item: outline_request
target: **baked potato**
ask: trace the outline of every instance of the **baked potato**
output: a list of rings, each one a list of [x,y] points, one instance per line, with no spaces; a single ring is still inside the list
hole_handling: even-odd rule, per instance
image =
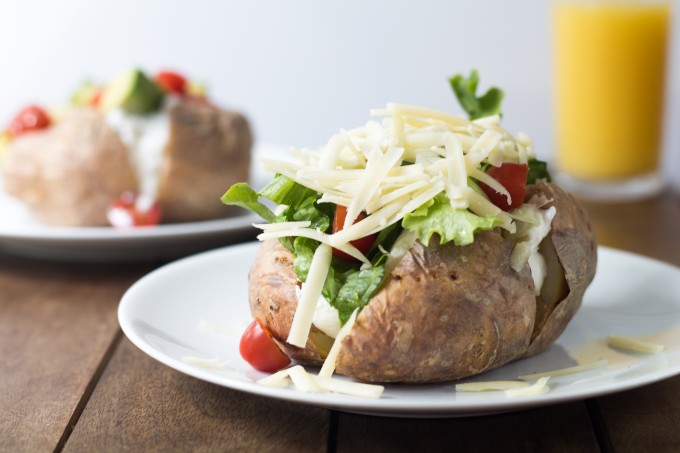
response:
[[[322,365],[323,378],[330,370],[367,382],[429,383],[454,380],[476,375],[545,350],[559,337],[579,308],[585,291],[595,275],[597,251],[593,230],[586,215],[574,198],[551,181],[545,163],[536,159],[529,138],[515,138],[500,127],[500,117],[493,115],[475,121],[417,106],[392,104],[378,113],[389,118],[334,136],[324,148],[293,151],[298,163],[263,161],[262,166],[278,176],[257,194],[242,184],[233,187],[223,196],[223,202],[248,207],[269,221],[259,238],[263,241],[249,272],[249,302],[252,315],[287,356],[304,365]],[[257,201],[260,196],[280,205],[275,214]],[[461,90],[477,84],[463,82]],[[472,92],[465,99],[476,99]]]
[[[6,192],[24,202],[39,220],[50,225],[72,226],[107,225],[106,209],[122,193],[127,191],[138,192],[139,184],[134,168],[128,158],[126,149],[117,133],[106,124],[104,116],[92,109],[74,109],[57,124],[43,131],[38,131],[15,138],[12,142],[2,169],[4,185]]]
[[[579,308],[584,291],[594,276],[596,265],[596,247],[593,231],[584,212],[572,197],[553,183],[539,183],[528,187],[527,198],[542,194],[557,211],[551,232],[541,243],[541,250],[554,250],[557,259],[548,261],[548,273],[540,295],[535,295],[533,281],[527,265],[518,273],[509,264],[514,245],[497,230],[480,233],[472,244],[460,247],[452,243],[440,245],[434,240],[427,247],[417,240],[361,312],[348,336],[344,338],[336,364],[336,372],[366,381],[419,383],[454,380],[488,371],[520,358],[541,352],[554,342]],[[249,276],[249,299],[252,317],[262,320],[288,355],[303,364],[321,365],[326,357],[331,340],[313,326],[305,349],[286,344],[298,298],[296,287],[299,283],[294,271],[292,254],[275,239],[264,241],[256,257]]]
[[[168,223],[207,220],[233,215],[237,209],[224,207],[215,195],[225,186],[248,178],[251,158],[252,136],[248,121],[240,113],[221,109],[205,101],[185,94],[168,93],[164,104],[157,105],[163,95],[150,79],[143,78],[146,84],[127,97],[148,99],[148,89],[154,90],[154,111],[124,112],[123,107],[112,107],[108,110],[90,105],[75,105],[67,109],[53,125],[18,136],[10,141],[2,169],[5,190],[28,206],[39,221],[56,226],[108,226],[107,209],[124,193],[145,193],[155,200],[162,213],[162,222]],[[151,121],[155,122],[156,128],[150,140],[141,136],[142,127]],[[140,150],[134,149],[131,140],[138,140]],[[160,141],[158,130],[162,130],[164,142]],[[127,119],[125,124],[119,120],[127,114]],[[148,143],[157,141],[151,150]],[[134,75],[143,77],[137,70]]]

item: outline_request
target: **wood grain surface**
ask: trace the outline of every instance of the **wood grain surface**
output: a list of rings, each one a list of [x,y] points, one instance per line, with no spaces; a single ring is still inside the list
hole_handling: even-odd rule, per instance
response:
[[[329,414],[327,410],[253,396],[188,377],[149,358],[127,340],[123,339],[66,446],[64,451],[177,451],[263,451],[274,446],[281,451],[326,451],[328,439]]]
[[[116,336],[120,335],[116,315],[117,305],[124,291],[132,282],[150,269],[149,265],[119,266],[70,265],[54,263],[43,263],[0,255],[0,435],[2,451],[51,451],[69,431],[69,426],[86,402],[100,367],[105,365],[108,352]]]
[[[655,384],[597,399],[594,403],[593,410],[599,412],[605,429],[602,435],[607,437],[603,442],[618,452],[639,452],[643,451],[666,452],[680,452],[680,377],[674,377]],[[584,203],[595,226],[599,242],[603,245],[624,249],[680,266],[680,196],[676,193],[668,193],[654,201],[625,204],[609,204]]]
[[[339,412],[254,396],[213,385],[182,374],[159,363],[134,347],[121,333],[116,318],[117,305],[124,291],[138,278],[156,267],[159,263],[98,265],[53,263],[17,258],[0,252],[0,451],[280,451],[284,452],[351,451],[488,451],[521,452],[616,451],[680,451],[680,377],[605,397],[513,413],[464,418],[434,419],[391,418]],[[609,204],[582,202],[592,218],[600,244],[642,254],[680,266],[680,196],[668,193],[658,199],[636,203]]]

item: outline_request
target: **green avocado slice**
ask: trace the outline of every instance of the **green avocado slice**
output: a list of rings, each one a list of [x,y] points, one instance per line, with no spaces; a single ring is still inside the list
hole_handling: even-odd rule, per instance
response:
[[[106,110],[113,108],[121,108],[128,113],[139,114],[144,114],[151,113],[158,110],[162,103],[164,96],[164,92],[153,80],[148,77],[139,69],[132,69],[121,74],[112,81],[106,88],[102,97],[101,104],[102,108]]]

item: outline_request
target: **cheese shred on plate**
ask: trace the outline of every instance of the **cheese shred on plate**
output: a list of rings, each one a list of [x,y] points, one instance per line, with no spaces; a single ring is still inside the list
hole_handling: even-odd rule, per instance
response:
[[[256,381],[260,384],[272,387],[278,387],[283,388],[287,387],[292,383],[297,390],[310,393],[334,393],[369,398],[380,398],[384,391],[384,386],[357,382],[342,379],[319,376],[315,376],[309,373],[300,365],[295,366],[281,370],[271,375]]]
[[[529,383],[518,381],[482,381],[478,382],[473,382],[457,384],[454,389],[458,392],[479,392],[508,390],[528,387]]]
[[[515,397],[525,397],[536,396],[544,393],[549,390],[547,383],[550,377],[546,376],[540,378],[533,384],[529,386],[505,390],[505,395],[510,398]]]
[[[547,383],[550,378],[549,376],[545,376],[538,379],[532,384],[520,381],[485,381],[457,384],[455,388],[456,392],[475,392],[498,391],[503,391],[507,397],[523,397],[539,395],[549,390]]]
[[[581,373],[608,366],[608,360],[602,359],[590,363],[556,370],[528,374],[519,376],[519,379],[525,380],[533,380],[545,377],[555,377]]]
[[[607,344],[610,346],[638,353],[650,354],[661,353],[664,349],[664,345],[652,343],[633,338],[616,335],[609,335],[606,340]]]
[[[510,195],[506,189],[483,171],[482,165],[500,166],[504,161],[524,163],[535,156],[530,138],[524,134],[514,137],[500,126],[500,117],[496,115],[474,120],[424,107],[391,103],[382,109],[372,111],[372,115],[386,117],[381,120],[373,119],[364,126],[334,135],[325,146],[315,149],[310,148],[290,149],[297,162],[261,158],[260,163],[264,172],[277,173],[321,194],[318,203],[333,203],[347,208],[344,228],[333,234],[327,234],[313,228],[309,222],[289,222],[271,226],[255,225],[264,231],[257,237],[261,240],[284,237],[306,237],[322,243],[311,264],[307,281],[295,314],[288,342],[304,348],[313,318],[313,305],[319,298],[330,263],[328,251],[331,247],[341,250],[370,267],[370,261],[350,242],[378,232],[396,223],[441,193],[447,196],[453,208],[467,209],[481,217],[494,216],[502,228],[512,234],[517,226],[511,216],[493,204],[470,185],[470,180],[490,185],[510,201]],[[367,216],[356,222],[362,212]]]

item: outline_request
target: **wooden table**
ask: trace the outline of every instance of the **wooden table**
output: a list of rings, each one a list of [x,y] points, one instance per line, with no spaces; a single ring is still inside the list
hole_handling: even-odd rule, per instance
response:
[[[610,396],[513,413],[469,418],[429,419],[404,419],[357,415],[253,396],[194,379],[156,362],[136,348],[121,333],[115,312],[121,295],[137,279],[162,263],[66,264],[31,260],[0,253],[0,451],[274,451],[537,451],[618,451],[680,451],[680,377]],[[680,195],[668,193],[649,202],[609,205],[587,203],[601,244],[632,251],[680,265]]]

